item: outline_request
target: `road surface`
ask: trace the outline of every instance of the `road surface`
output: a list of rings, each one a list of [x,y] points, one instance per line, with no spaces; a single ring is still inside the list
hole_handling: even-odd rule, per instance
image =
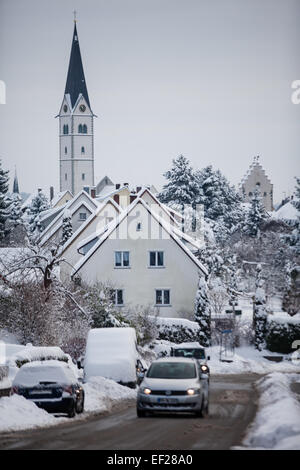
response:
[[[125,409],[118,409],[109,414],[90,417],[85,421],[75,421],[52,428],[26,431],[0,435],[0,450],[9,449],[78,449],[139,450],[143,449],[156,450],[227,449],[233,446],[241,444],[246,429],[253,419],[256,411],[257,394],[253,386],[258,377],[257,374],[221,375],[211,377],[210,398],[210,415],[202,419],[187,415],[159,415],[152,417],[136,418],[135,403],[124,403]]]

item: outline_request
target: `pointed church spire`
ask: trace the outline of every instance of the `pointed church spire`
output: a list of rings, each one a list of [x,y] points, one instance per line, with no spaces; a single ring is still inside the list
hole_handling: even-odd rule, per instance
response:
[[[89,99],[86,85],[82,62],[78,37],[76,23],[76,19],[74,19],[74,30],[72,44],[70,59],[67,78],[65,90],[65,94],[69,94],[71,102],[73,108],[80,93],[83,95],[89,107],[90,107]]]
[[[19,194],[19,187],[16,168],[15,166],[15,173],[13,185],[13,193],[15,193]]]

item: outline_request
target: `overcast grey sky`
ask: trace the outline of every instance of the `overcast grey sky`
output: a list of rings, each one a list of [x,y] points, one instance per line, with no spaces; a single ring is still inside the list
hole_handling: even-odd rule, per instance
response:
[[[95,172],[99,178],[107,174],[116,182],[154,183],[159,189],[165,180],[162,175],[170,166],[171,160],[182,152],[196,169],[211,164],[222,171],[233,184],[238,184],[255,155],[261,155],[262,163],[274,184],[275,200],[280,200],[284,192],[294,191],[294,175],[299,175],[300,123],[300,106],[291,103],[291,82],[300,78],[300,0],[0,0],[0,79],[7,83],[7,103],[0,106],[0,154],[4,166],[13,173],[16,164],[21,190],[30,192],[38,186],[47,189],[53,184],[57,191],[59,183],[58,120],[53,118],[58,112],[63,97],[73,30],[73,9],[77,10],[79,40],[91,106],[98,118],[95,123]]]

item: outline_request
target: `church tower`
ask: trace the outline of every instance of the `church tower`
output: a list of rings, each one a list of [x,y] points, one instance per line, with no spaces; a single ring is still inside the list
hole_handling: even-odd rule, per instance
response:
[[[84,73],[81,56],[76,24],[76,20],[74,20],[74,28],[69,66],[63,101],[59,113],[59,136],[60,170],[60,191],[69,190],[74,196],[84,188],[94,186],[94,133],[93,120],[95,116],[91,109]]]

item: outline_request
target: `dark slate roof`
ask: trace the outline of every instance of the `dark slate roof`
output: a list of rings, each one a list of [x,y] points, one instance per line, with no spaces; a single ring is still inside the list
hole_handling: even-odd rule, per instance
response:
[[[77,30],[75,22],[72,44],[69,66],[66,85],[65,90],[65,94],[69,94],[70,96],[72,106],[73,108],[80,93],[82,94],[87,102],[88,106],[90,107],[89,99],[86,84],[83,68],[78,37]]]

